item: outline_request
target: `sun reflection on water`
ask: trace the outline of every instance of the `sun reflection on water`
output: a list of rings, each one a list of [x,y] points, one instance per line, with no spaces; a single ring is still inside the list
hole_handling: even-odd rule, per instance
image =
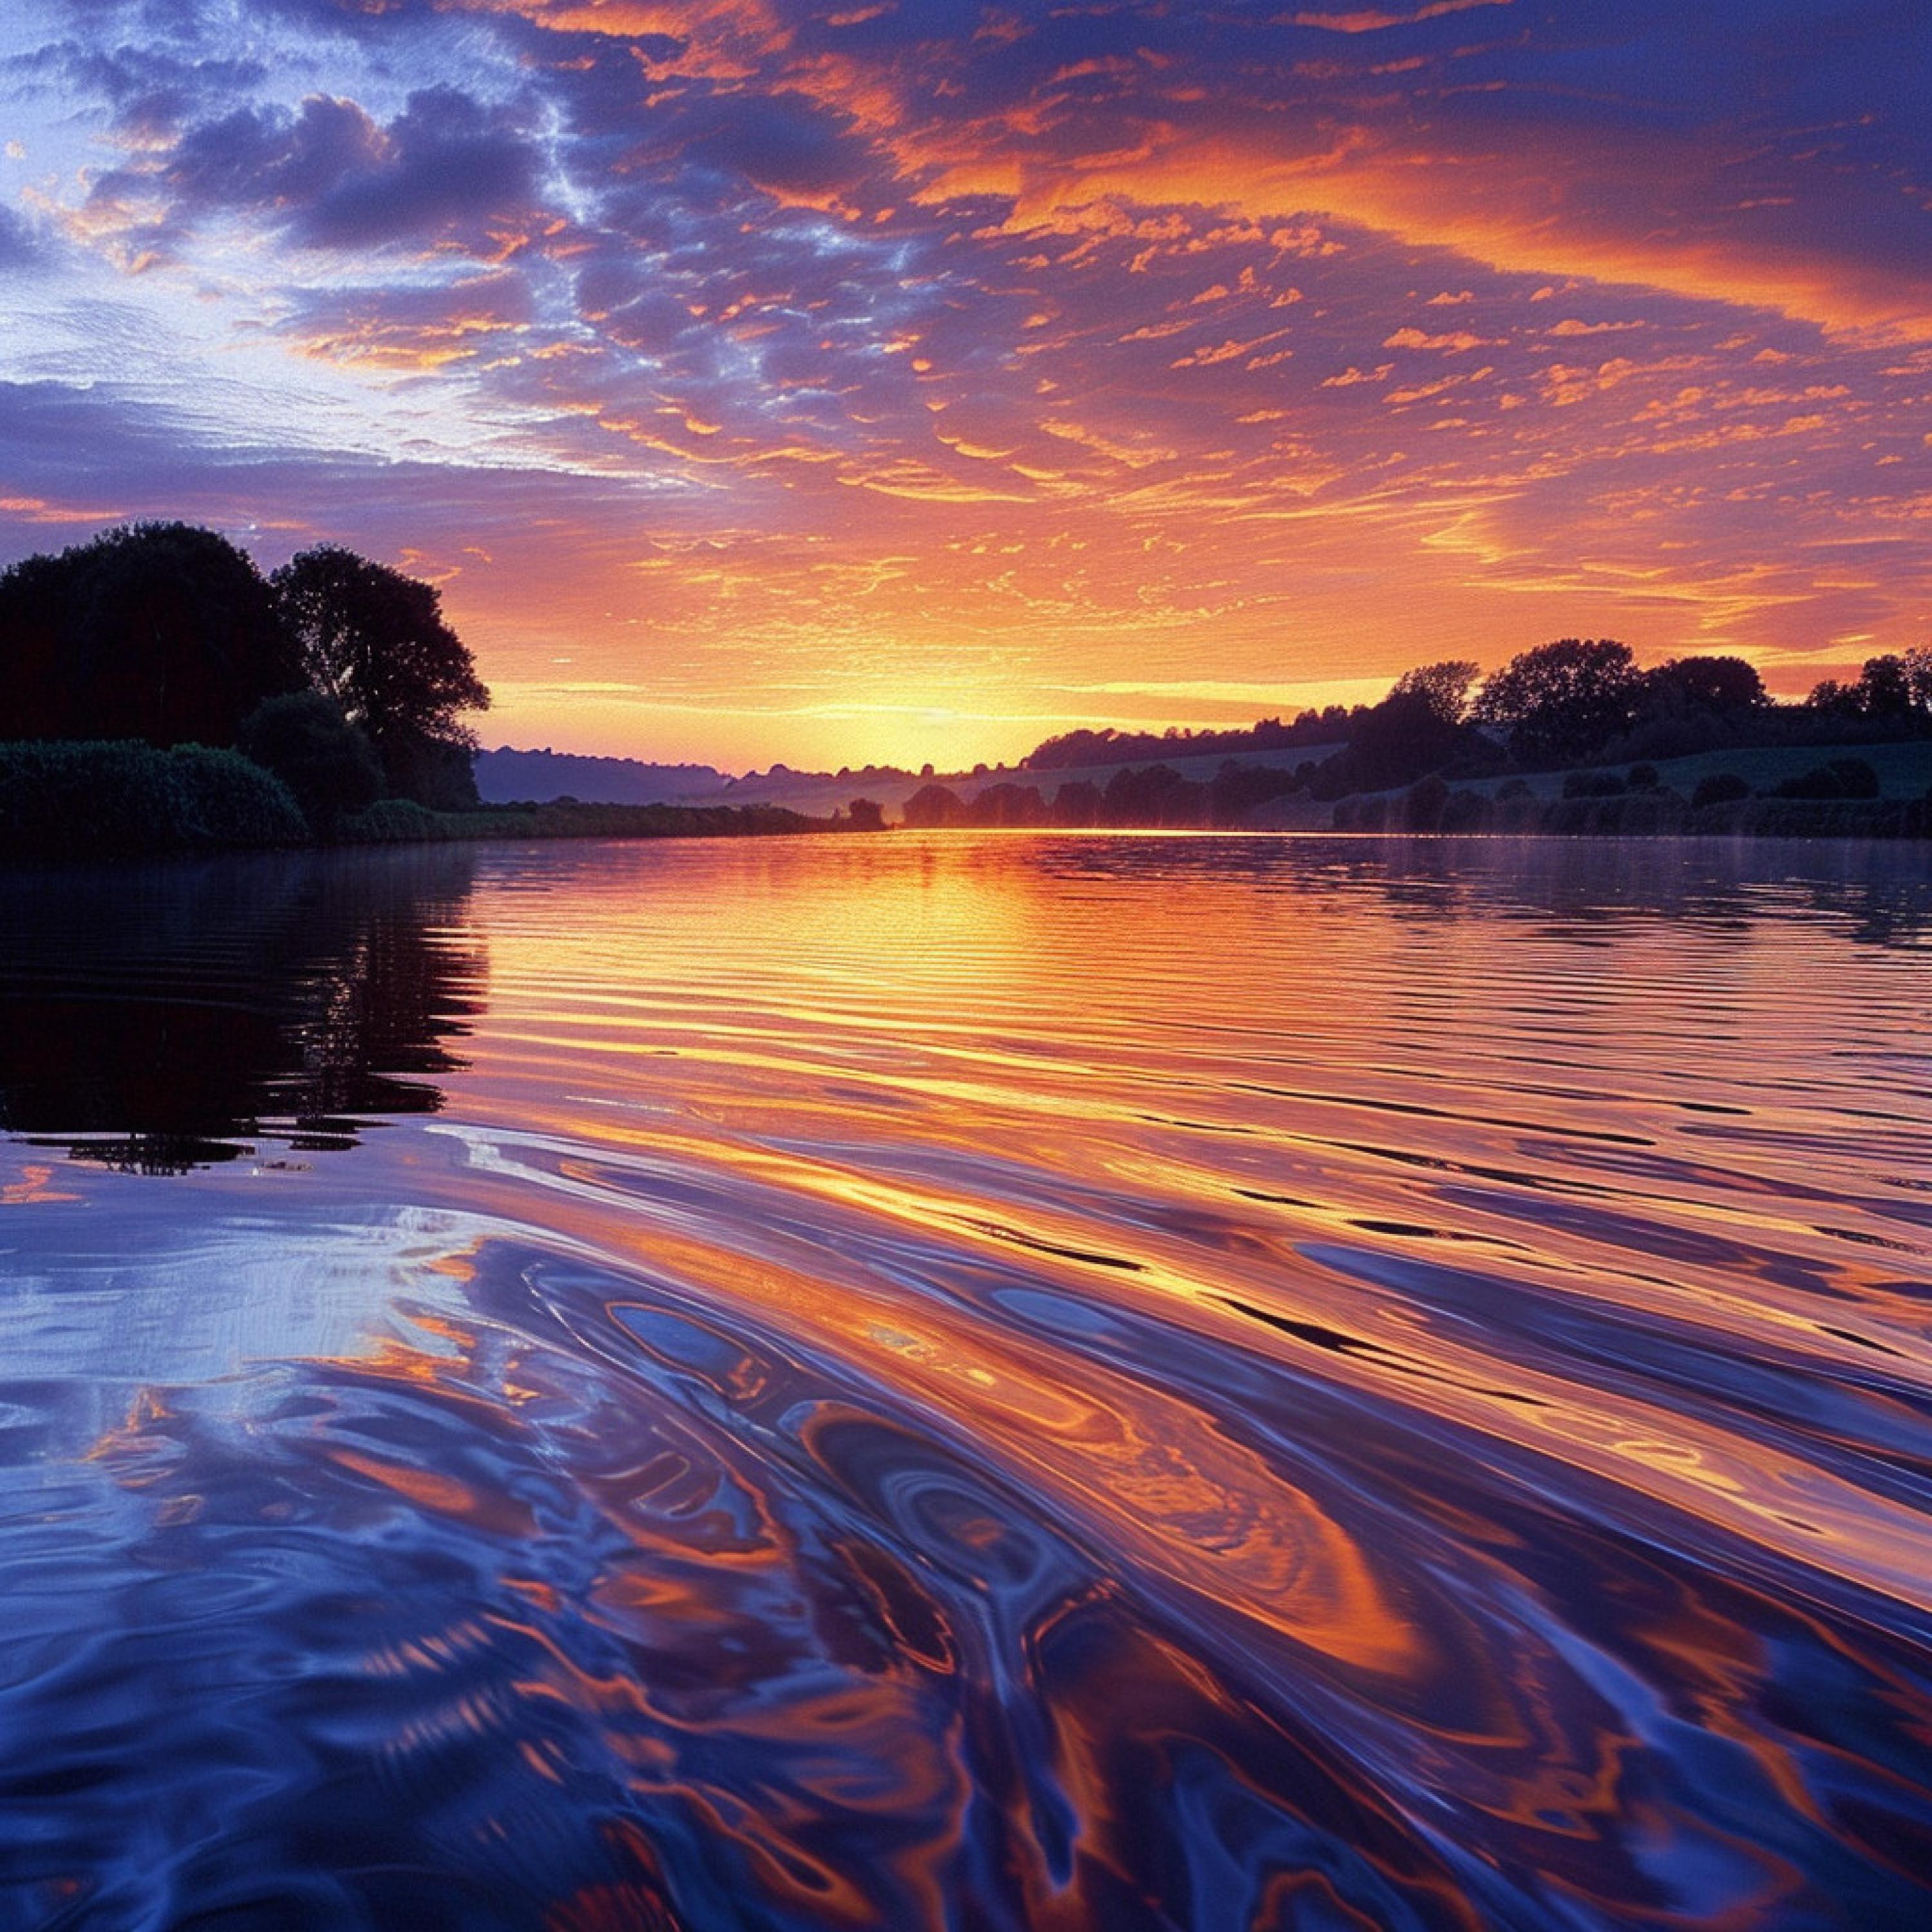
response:
[[[1928,1301],[1932,1132],[1921,1052],[1932,878],[1911,854],[1246,840],[892,838],[484,852],[458,877],[381,860],[308,935],[261,880],[154,896],[128,968],[105,932],[5,962],[0,995],[40,1015],[224,968],[260,1063],[192,1127],[250,1154],[165,1178],[0,1145],[16,1352],[0,1394],[0,1577],[18,1640],[0,1711],[18,1768],[0,1824],[0,1924],[249,1922],[532,1926],[1793,1927],[1916,1923],[1932,1864]],[[333,1040],[337,1131],[293,1160],[307,1115],[271,1106],[350,940],[374,929],[409,969]],[[142,1126],[52,1088],[46,1052],[0,1065],[9,1123],[60,1148]]]

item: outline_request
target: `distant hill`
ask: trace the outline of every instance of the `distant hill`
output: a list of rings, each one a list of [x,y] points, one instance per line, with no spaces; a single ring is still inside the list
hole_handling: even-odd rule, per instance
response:
[[[710,766],[655,764],[626,758],[561,754],[549,750],[520,750],[506,746],[478,754],[473,765],[478,793],[484,802],[547,802],[567,796],[584,802],[642,805],[695,798],[722,791],[728,782],[724,774]]]

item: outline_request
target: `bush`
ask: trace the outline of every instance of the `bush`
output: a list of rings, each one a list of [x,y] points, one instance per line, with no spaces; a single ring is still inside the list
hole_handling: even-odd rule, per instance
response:
[[[1450,794],[1448,787],[1438,776],[1430,775],[1414,784],[1401,802],[1401,821],[1404,829],[1413,832],[1431,832],[1438,829]]]
[[[1772,788],[1770,796],[1781,799],[1815,800],[1865,800],[1877,798],[1881,788],[1874,769],[1862,760],[1846,758],[1838,760],[1784,781]]]
[[[188,843],[195,846],[272,846],[308,842],[308,827],[296,802],[283,782],[236,751],[190,744],[174,747],[167,754],[188,802]]]
[[[337,827],[338,836],[346,842],[372,844],[410,842],[443,839],[452,835],[442,818],[412,800],[399,798],[381,799],[364,809],[343,818]]]
[[[307,691],[269,698],[250,713],[240,725],[237,745],[244,754],[284,781],[316,832],[328,836],[340,819],[371,804],[382,794],[382,769],[365,734],[349,724],[337,704],[319,692]]]
[[[1532,799],[1535,796],[1534,788],[1524,779],[1520,777],[1510,778],[1500,787],[1495,796],[1498,802],[1505,803]]]
[[[902,814],[905,825],[910,829],[932,829],[957,826],[963,821],[965,810],[958,795],[946,786],[930,783],[914,793],[904,805]]]
[[[1746,799],[1751,796],[1751,787],[1741,777],[1733,773],[1724,772],[1708,776],[1697,782],[1690,800],[1694,810]]]
[[[1622,796],[1628,788],[1624,778],[1612,772],[1600,771],[1572,772],[1562,781],[1562,796],[1567,800]]]
[[[1440,829],[1445,832],[1474,832],[1487,830],[1492,820],[1493,811],[1490,800],[1474,789],[1465,788],[1452,791],[1444,804],[1440,820]]]
[[[278,779],[233,752],[186,745],[164,751],[137,741],[46,741],[0,744],[0,854],[20,857],[87,857],[152,855],[241,846],[298,844],[307,838],[307,826],[292,797]]]
[[[1631,791],[1652,791],[1660,788],[1660,776],[1654,765],[1647,763],[1640,763],[1632,766],[1627,774],[1626,784]]]
[[[459,738],[442,738],[424,731],[399,729],[392,731],[378,748],[387,790],[394,795],[412,800],[433,811],[455,812],[476,808],[481,802],[474,777],[474,748]]]

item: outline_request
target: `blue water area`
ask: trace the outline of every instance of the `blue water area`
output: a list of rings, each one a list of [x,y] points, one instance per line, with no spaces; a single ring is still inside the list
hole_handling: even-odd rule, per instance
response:
[[[1932,1925],[1932,859],[1905,848],[898,833],[865,838],[416,850],[5,876],[0,892],[0,1928],[808,1928],[1567,1932]]]

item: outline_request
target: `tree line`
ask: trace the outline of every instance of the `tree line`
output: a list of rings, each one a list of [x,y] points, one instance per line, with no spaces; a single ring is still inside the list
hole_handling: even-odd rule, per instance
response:
[[[1018,772],[963,796],[943,783],[928,784],[908,800],[904,816],[912,826],[1186,827],[1238,825],[1258,804],[1301,794],[1324,803],[1442,780],[1446,785],[1591,764],[1627,763],[1640,770],[1700,752],[1790,746],[1843,746],[1932,737],[1932,647],[1868,658],[1856,680],[1822,682],[1799,704],[1774,702],[1754,666],[1735,656],[1691,656],[1641,669],[1628,646],[1614,640],[1558,639],[1520,654],[1485,679],[1471,660],[1447,660],[1411,669],[1374,705],[1305,711],[1290,723],[1264,719],[1249,732],[1135,734],[1082,730],[1048,740],[1022,762]],[[1260,765],[1234,763],[1234,755],[1304,746],[1340,746],[1323,758]],[[1104,784],[1077,778],[1052,785],[1022,782],[1030,775],[1112,763],[1120,766]],[[1165,759],[1218,750],[1228,754],[1212,778],[1189,779]]]
[[[436,587],[335,544],[310,548],[266,576],[244,552],[216,532],[178,522],[142,522],[112,529],[62,552],[31,556],[0,573],[0,741],[118,742],[153,748],[231,748],[283,781],[316,832],[387,796],[437,809],[460,809],[477,803],[470,763],[477,742],[461,718],[490,703],[469,650],[443,617]]]

